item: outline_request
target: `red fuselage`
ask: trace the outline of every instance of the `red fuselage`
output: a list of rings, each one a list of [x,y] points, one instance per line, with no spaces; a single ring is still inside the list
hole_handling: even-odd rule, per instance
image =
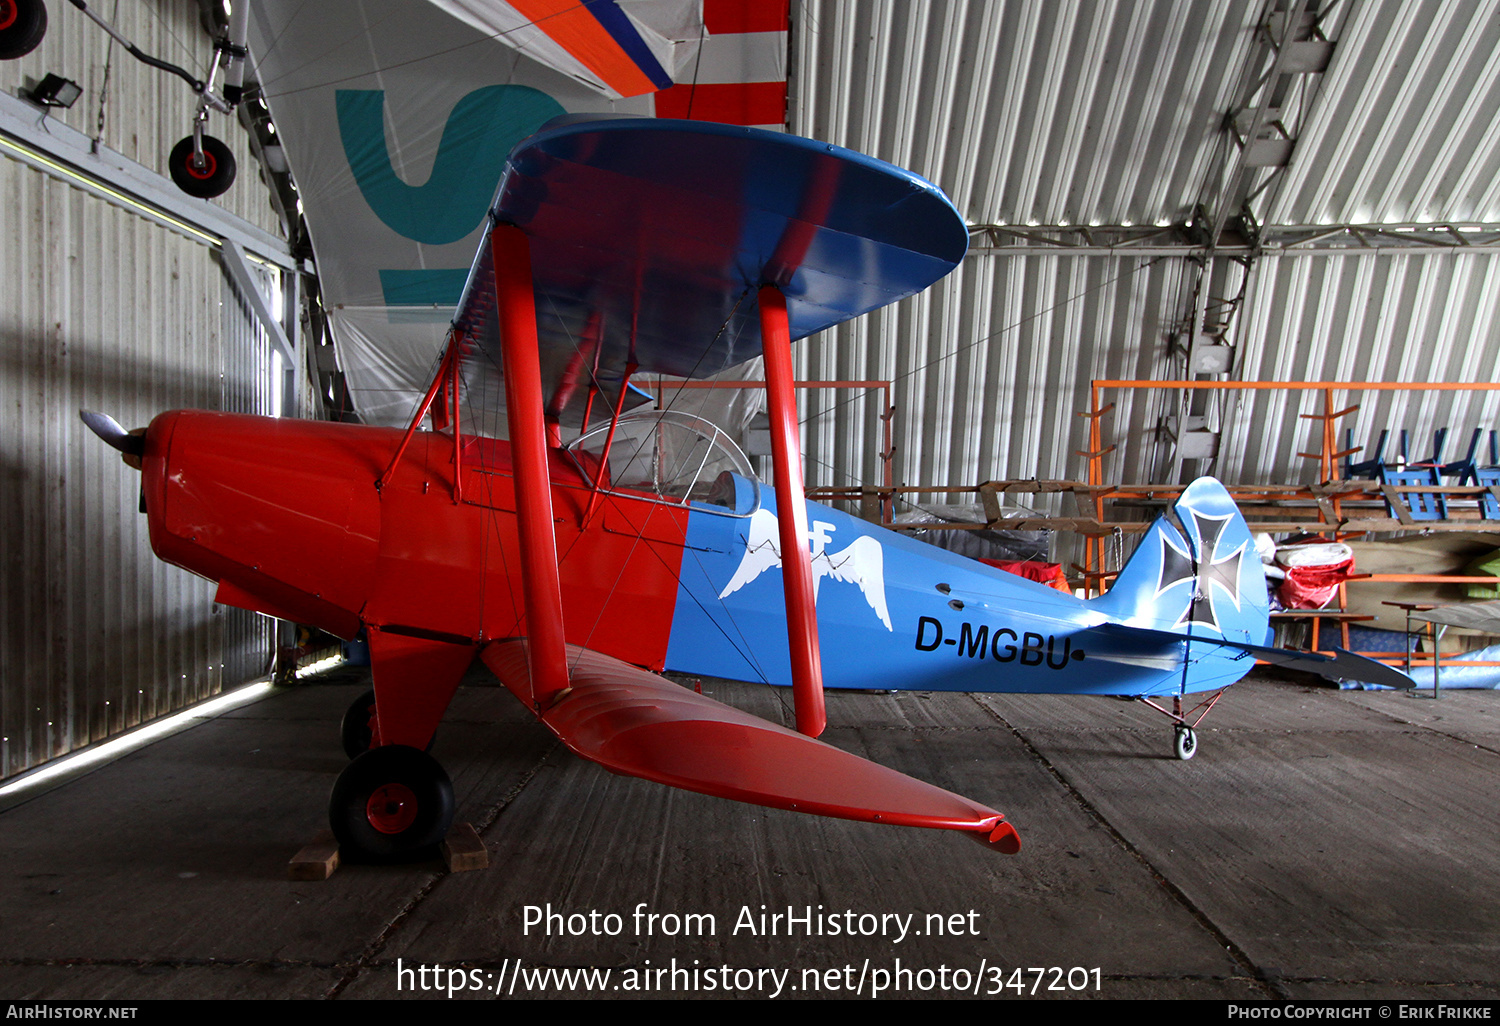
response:
[[[156,417],[149,428],[142,470],[152,546],[162,559],[220,583],[218,601],[322,628],[347,639],[365,626],[466,645],[525,634],[514,486],[508,443],[484,438],[464,440],[460,500],[455,501],[452,436],[417,432],[390,480],[376,486],[401,441],[400,430],[190,411],[173,411]],[[634,664],[660,670],[666,653],[687,520],[687,510],[611,492],[583,526],[589,487],[569,460],[554,449],[550,454],[551,487],[568,642],[603,651]]]

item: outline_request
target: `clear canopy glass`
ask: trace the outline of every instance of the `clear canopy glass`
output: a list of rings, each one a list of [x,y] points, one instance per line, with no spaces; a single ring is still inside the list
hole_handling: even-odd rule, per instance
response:
[[[699,503],[720,508],[716,511],[748,517],[759,505],[758,484],[749,460],[727,434],[706,419],[675,411],[642,410],[620,417],[608,453],[608,467],[599,484],[602,490],[643,494],[673,504]],[[609,438],[608,424],[585,433],[565,448],[586,478],[593,481]]]

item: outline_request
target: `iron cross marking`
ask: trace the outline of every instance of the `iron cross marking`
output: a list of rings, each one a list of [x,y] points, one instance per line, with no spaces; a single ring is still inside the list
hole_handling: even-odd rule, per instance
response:
[[[1163,532],[1162,564],[1158,595],[1185,581],[1194,586],[1192,598],[1175,627],[1197,622],[1223,633],[1215,609],[1213,589],[1216,584],[1239,609],[1239,578],[1244,549],[1243,543],[1232,552],[1222,556],[1218,553],[1219,540],[1229,520],[1205,517],[1189,509],[1201,544],[1201,551],[1207,554],[1207,561],[1196,575],[1190,554],[1180,551]]]

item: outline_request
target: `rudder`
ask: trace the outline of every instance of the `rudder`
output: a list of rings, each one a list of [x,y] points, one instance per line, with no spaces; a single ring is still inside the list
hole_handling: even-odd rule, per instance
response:
[[[1205,476],[1189,484],[1170,511],[1153,524],[1106,594],[1091,601],[1090,605],[1115,621],[1130,626],[1258,646],[1269,644],[1269,608],[1264,574],[1247,525],[1230,495],[1217,480]]]

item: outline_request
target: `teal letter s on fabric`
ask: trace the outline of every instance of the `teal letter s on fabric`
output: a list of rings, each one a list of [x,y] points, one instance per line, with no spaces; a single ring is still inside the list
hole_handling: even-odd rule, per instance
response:
[[[416,187],[403,182],[392,168],[385,135],[383,111],[385,95],[384,90],[338,90],[335,97],[340,134],[345,154],[362,195],[381,221],[402,236],[424,244],[440,245],[459,241],[474,230],[483,219],[503,171],[505,158],[514,145],[553,117],[565,113],[558,101],[535,89],[512,85],[493,85],[474,90],[455,104],[444,129],[428,182]]]

